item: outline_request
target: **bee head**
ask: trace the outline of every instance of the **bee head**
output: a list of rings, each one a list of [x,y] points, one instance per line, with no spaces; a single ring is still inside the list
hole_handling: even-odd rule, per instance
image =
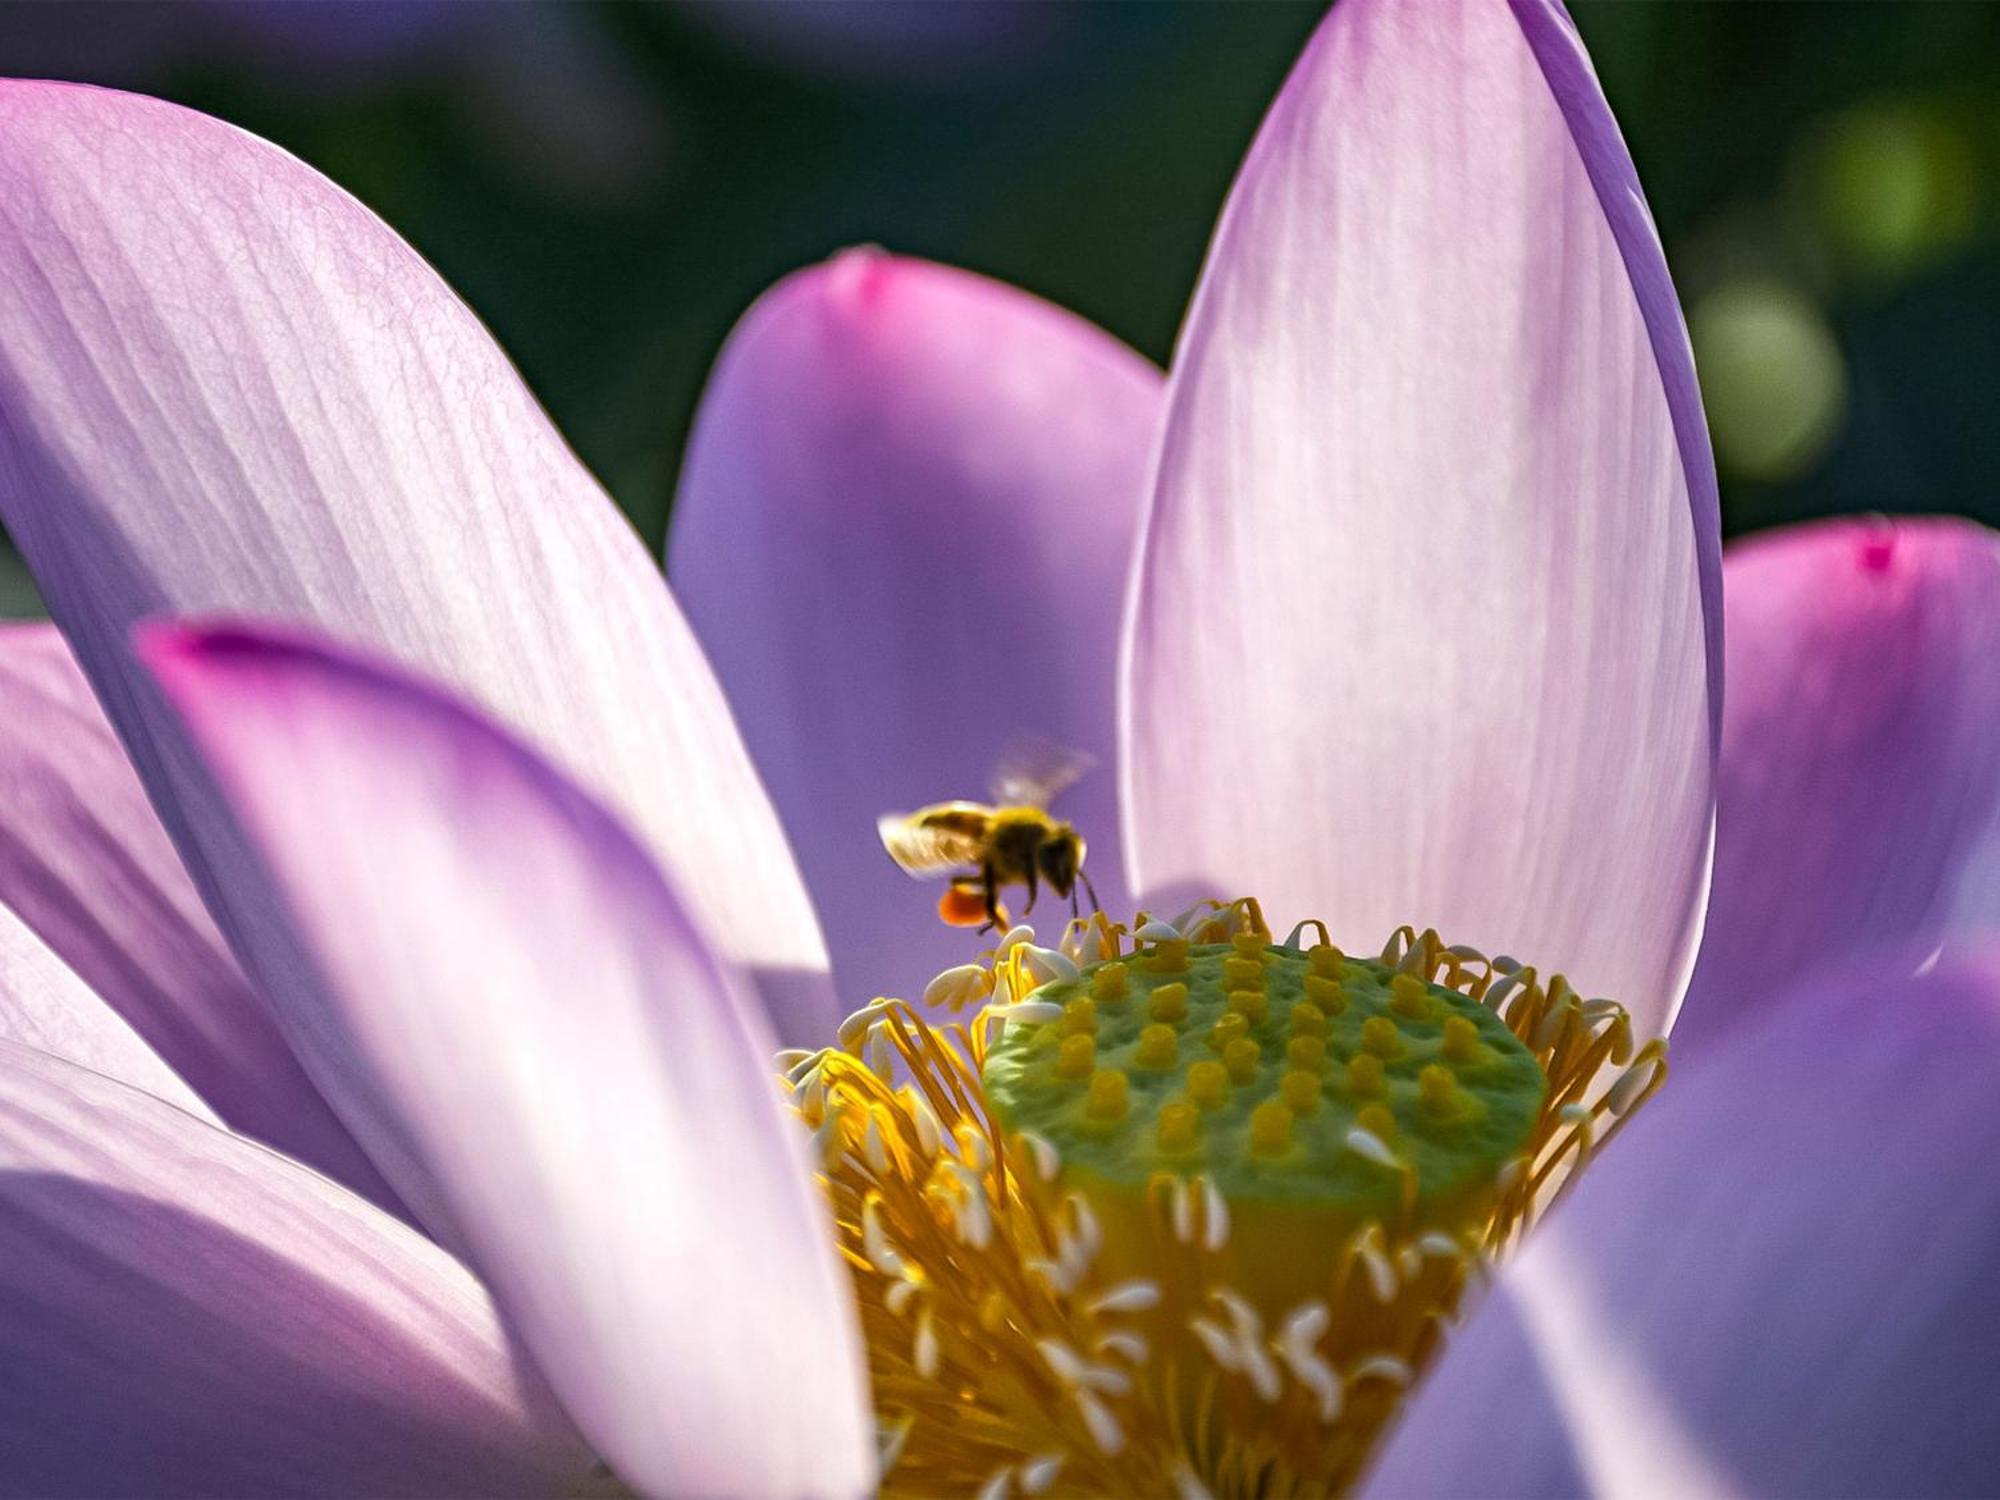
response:
[[[1057,825],[1040,846],[1036,856],[1037,867],[1042,877],[1059,896],[1067,897],[1075,884],[1085,851],[1084,840],[1066,823]]]

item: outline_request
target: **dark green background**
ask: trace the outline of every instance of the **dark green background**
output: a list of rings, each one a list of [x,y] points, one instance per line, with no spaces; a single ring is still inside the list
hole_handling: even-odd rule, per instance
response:
[[[1321,7],[1315,3],[1024,5],[734,16],[687,5],[251,6],[195,3],[0,6],[0,69],[132,86],[204,109],[284,144],[360,195],[432,259],[495,330],[570,438],[655,545],[662,536],[683,436],[708,365],[734,318],[775,277],[851,242],[870,241],[992,273],[1070,306],[1164,361],[1230,174]],[[1696,335],[1722,465],[1725,523],[1731,533],[1814,514],[1858,509],[1955,511],[2000,521],[2000,272],[1994,184],[2000,153],[2000,4],[1579,3],[1576,13],[1646,183]]]

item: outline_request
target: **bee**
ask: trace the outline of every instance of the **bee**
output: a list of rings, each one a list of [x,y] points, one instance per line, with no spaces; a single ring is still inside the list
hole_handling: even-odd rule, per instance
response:
[[[1010,918],[998,895],[1006,885],[1024,885],[1029,896],[1022,915],[1032,911],[1042,883],[1069,900],[1073,916],[1078,913],[1077,887],[1080,883],[1095,910],[1097,895],[1083,870],[1086,842],[1070,823],[1051,817],[1046,807],[1092,765],[1090,757],[1037,740],[1017,742],[1002,759],[989,787],[993,802],[945,801],[905,814],[886,814],[878,820],[878,831],[889,856],[913,878],[951,877],[938,905],[940,918],[952,926],[977,926],[982,931],[1008,926]]]

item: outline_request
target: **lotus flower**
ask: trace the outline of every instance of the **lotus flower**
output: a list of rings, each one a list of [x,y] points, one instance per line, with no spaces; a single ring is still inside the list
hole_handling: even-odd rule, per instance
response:
[[[771,1048],[830,1041],[839,1010],[967,956],[870,844],[882,810],[973,790],[1008,731],[1030,725],[1111,766],[1072,799],[1108,903],[1244,891],[1367,940],[1409,921],[1558,967],[1662,1033],[1694,967],[1693,1058],[1517,1262],[1412,1404],[1373,1481],[1381,1489],[1975,1488],[1991,1472],[1993,1198],[1957,1162],[1994,1110],[1996,959],[1965,939],[1997,801],[1989,662],[2000,620],[1992,541],[1969,526],[1819,528],[1745,550],[1729,570],[1731,701],[1721,716],[1721,577],[1712,479],[1685,338],[1632,169],[1566,17],[1544,7],[1347,4],[1326,21],[1276,103],[1229,201],[1169,378],[1065,315],[976,277],[874,255],[845,256],[772,292],[730,342],[703,405],[676,515],[672,593],[463,305],[370,214],[275,148],[153,100],[45,84],[0,86],[0,503],[57,620],[4,635],[0,821],[0,1486],[32,1493],[452,1492],[857,1493],[877,1480],[873,1397],[946,1358],[856,1312],[869,1210],[829,1217],[807,1146],[768,1077]],[[1105,1368],[1048,1357],[1048,1435],[982,1475],[996,1492],[1064,1484],[1145,1455],[1111,1427]],[[1313,1328],[1287,1325],[1286,1379],[1311,1366]],[[1715,916],[1694,962],[1715,817]],[[841,1162],[890,1148],[839,1135]]]

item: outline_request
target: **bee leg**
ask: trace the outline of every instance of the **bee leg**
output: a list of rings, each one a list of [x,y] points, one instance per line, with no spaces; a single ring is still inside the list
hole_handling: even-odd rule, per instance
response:
[[[1034,865],[1031,861],[1026,868],[1025,881],[1028,892],[1028,900],[1022,912],[1024,916],[1032,912],[1038,893],[1037,873]]]
[[[1094,888],[1087,875],[1079,868],[1077,872],[1078,877],[1087,892],[1094,913],[1101,912],[1102,908]],[[1074,903],[1074,893],[1072,899]]]
[[[987,927],[980,930],[984,931],[1001,928],[1005,920],[997,899],[997,883],[995,871],[992,865],[989,863],[982,866],[982,878],[986,912],[988,919]]]

